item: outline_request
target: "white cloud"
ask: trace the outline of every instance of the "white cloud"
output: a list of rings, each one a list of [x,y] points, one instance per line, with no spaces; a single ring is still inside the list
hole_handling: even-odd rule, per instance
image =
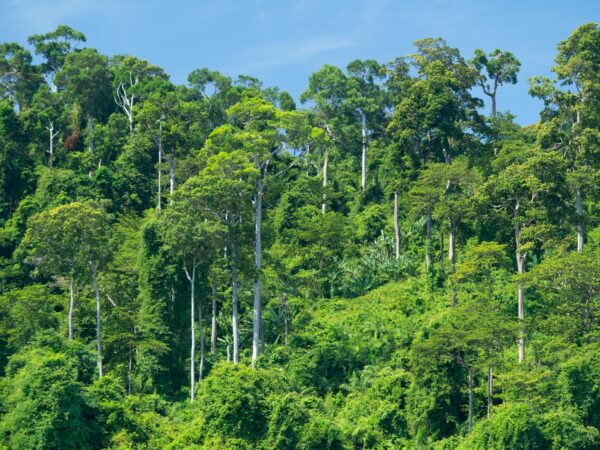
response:
[[[321,37],[305,40],[299,43],[278,43],[261,45],[254,48],[250,51],[236,57],[236,59],[242,59],[242,66],[235,69],[242,72],[252,72],[298,62],[305,60],[311,57],[322,53],[350,47],[353,46],[353,41],[345,37]]]

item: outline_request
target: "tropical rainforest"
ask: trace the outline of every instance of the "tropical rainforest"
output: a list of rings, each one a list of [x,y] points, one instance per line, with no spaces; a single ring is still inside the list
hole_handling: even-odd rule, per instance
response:
[[[245,74],[234,79],[205,67],[191,71],[186,85],[175,85],[163,69],[132,55],[107,56],[85,45],[86,35],[65,25],[47,33],[0,45],[0,449],[600,449],[600,24],[588,22],[558,43],[551,77],[529,78],[530,95],[541,100],[539,122],[521,127],[503,99],[503,88],[518,81],[520,60],[507,49],[484,49],[465,56],[439,37],[417,40],[412,53],[388,62],[356,59],[343,68],[327,65],[310,75],[300,99]]]

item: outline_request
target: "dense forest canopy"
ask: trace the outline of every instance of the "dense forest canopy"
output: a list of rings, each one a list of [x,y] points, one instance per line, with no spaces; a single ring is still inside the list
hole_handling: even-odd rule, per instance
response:
[[[133,55],[107,56],[87,46],[85,34],[66,26],[0,48],[0,447],[14,449],[177,449],[181,448],[348,449],[594,449],[600,444],[600,24],[588,22],[558,44],[552,77],[530,78],[530,94],[544,103],[539,122],[522,128],[501,96],[506,85],[517,83],[521,62],[507,49],[484,49],[465,56],[440,37],[418,40],[412,53],[388,62],[356,59],[343,68],[326,65],[311,75],[299,104],[286,92],[244,74],[235,79],[204,67],[190,72],[187,85],[174,85],[165,70]]]

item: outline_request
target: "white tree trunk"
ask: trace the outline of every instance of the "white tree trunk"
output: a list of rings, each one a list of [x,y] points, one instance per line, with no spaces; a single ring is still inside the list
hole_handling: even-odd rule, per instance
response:
[[[394,193],[394,221],[395,243],[395,252],[396,260],[399,260],[400,256],[400,232],[399,228],[398,205],[398,193],[396,190]]]
[[[217,300],[216,287],[214,283],[212,285],[212,292],[211,299],[212,303],[211,320],[211,348],[210,352],[213,357],[216,355],[217,333]]]
[[[162,147],[162,121],[159,121],[159,126],[158,149],[158,183],[157,206],[157,210],[160,211],[161,209],[162,185],[162,156],[163,152]]]
[[[167,157],[167,158],[169,166],[169,205],[173,205],[173,199],[175,180],[175,163],[173,155],[171,155]]]
[[[329,156],[327,152],[326,152],[324,157],[322,173],[323,173],[323,194],[322,213],[325,214],[326,212],[327,205],[326,204],[326,190],[328,183],[328,174]]]
[[[75,299],[74,300],[75,294],[74,292],[75,288],[75,279],[73,274],[70,280],[70,298],[68,316],[68,331],[69,339],[72,340],[73,338],[73,319]]]
[[[581,189],[577,187],[576,192],[576,212],[578,217],[577,232],[577,251],[582,253],[584,244],[584,226],[583,221],[584,211],[583,206]]]
[[[427,245],[426,252],[426,267],[429,268],[431,264],[432,260],[431,233],[432,235],[432,215],[431,206],[428,206],[426,216],[426,247]]]
[[[97,271],[94,267],[92,273],[92,280],[95,293],[96,297],[96,317],[97,339],[98,365],[99,377],[102,378],[103,374],[103,365],[102,348],[101,325],[101,302],[99,290],[97,282]]]
[[[52,121],[49,121],[49,125],[45,128],[48,130],[49,136],[49,148],[47,151],[49,154],[49,167],[51,168],[53,167],[54,151],[54,138],[59,134],[59,130],[55,131],[54,124]]]
[[[202,311],[202,306],[200,300],[198,303],[198,323],[199,327],[200,347],[200,358],[199,371],[198,369],[199,375],[199,382],[203,379],[204,368],[205,362],[205,346],[204,331]]]
[[[522,282],[519,282],[518,287],[518,319],[521,324],[521,328],[519,334],[518,348],[519,352],[519,362],[523,362],[525,358],[525,342],[523,326],[524,314],[524,287]],[[515,253],[518,273],[522,275],[525,271],[525,264],[526,254],[520,251],[520,226],[518,222],[520,211],[520,204],[517,202],[514,209],[514,221],[515,219],[514,227],[516,251]]]
[[[361,191],[364,195],[366,189],[367,159],[367,150],[368,144],[367,139],[366,116],[361,108],[360,112],[361,118],[362,149],[361,166]]]
[[[262,315],[261,312],[261,278],[262,248],[262,208],[263,186],[262,178],[258,178],[258,187],[255,202],[256,211],[255,212],[255,262],[256,278],[254,288],[254,300],[253,323],[252,358],[252,367],[255,367],[257,358],[260,350],[260,328]]]
[[[190,309],[191,334],[190,367],[190,397],[193,402],[195,398],[195,315],[195,288],[196,262],[194,257],[192,264],[192,273],[190,274],[184,266],[185,273],[190,283]]]
[[[238,324],[238,290],[237,255],[235,237],[231,243],[231,269],[232,291],[232,315],[233,361],[235,365],[239,362],[239,347]]]
[[[94,153],[94,122],[92,117],[88,115],[88,132],[89,140],[88,149],[90,153]]]

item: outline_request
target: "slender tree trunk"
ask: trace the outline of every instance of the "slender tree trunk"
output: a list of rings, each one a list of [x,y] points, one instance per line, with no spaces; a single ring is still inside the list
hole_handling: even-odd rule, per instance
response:
[[[431,241],[432,227],[432,215],[431,206],[427,206],[426,225],[426,263],[426,267],[429,268],[431,264],[432,260],[432,245]]]
[[[360,110],[361,120],[362,148],[361,169],[361,191],[364,195],[366,188],[367,161],[367,150],[368,144],[367,140],[366,117],[363,110]]]
[[[496,95],[495,93],[489,97],[491,97],[491,99],[492,117],[496,117],[497,114],[496,109]]]
[[[49,165],[51,169],[53,165],[53,151],[54,153],[53,146],[53,137],[54,139],[53,132],[53,125],[49,130],[49,155],[50,153],[49,160]]]
[[[211,304],[212,302],[211,319],[211,347],[210,351],[213,358],[216,354],[217,334],[217,300],[216,287],[213,281],[212,285]]]
[[[264,353],[266,342],[265,344],[264,325],[262,315],[262,307],[260,312],[261,312],[259,320],[260,327],[259,328],[259,353]]]
[[[54,153],[54,139],[59,133],[57,130],[55,133],[54,123],[51,121],[49,121],[49,126],[45,128],[48,130],[49,134],[49,147],[48,151],[49,155],[49,167],[51,168],[53,167]]]
[[[525,342],[523,326],[524,316],[524,287],[522,282],[518,282],[518,319],[521,325],[521,329],[519,333],[518,350],[519,348],[519,362],[523,362],[525,358]],[[518,221],[520,210],[520,204],[517,202],[514,209],[514,228],[516,249],[515,253],[517,265],[517,270],[519,274],[523,274],[525,271],[525,263],[526,255],[520,251],[520,241],[521,233]]]
[[[468,376],[469,394],[469,398],[468,421],[468,433],[470,433],[472,429],[473,421],[473,379],[472,368],[468,366]]]
[[[94,121],[92,116],[88,114],[87,122],[88,120],[88,132],[89,140],[88,149],[90,153],[94,153]]]
[[[199,376],[199,381],[203,380],[203,376],[205,361],[205,344],[204,331],[202,310],[202,306],[200,300],[198,303],[198,322],[199,326],[200,348],[200,353]]]
[[[71,275],[70,284],[70,298],[68,316],[68,330],[69,340],[73,340],[73,317],[75,301],[75,279],[74,275]]]
[[[578,219],[577,230],[577,251],[582,253],[584,244],[584,226],[583,221],[584,211],[583,206],[581,189],[577,187],[576,192],[576,211]]]
[[[169,167],[169,205],[173,205],[173,199],[175,180],[175,163],[173,155],[169,155],[167,158],[168,163]]]
[[[232,323],[233,345],[233,361],[235,365],[239,362],[239,347],[238,324],[238,292],[237,253],[236,244],[233,237],[231,244],[231,269],[232,291]]]
[[[326,204],[326,190],[328,183],[328,174],[329,156],[327,152],[326,152],[324,156],[323,167],[322,171],[323,175],[323,194],[322,213],[325,214],[326,212],[327,205]]]
[[[99,378],[102,378],[103,374],[102,342],[101,331],[101,302],[99,290],[97,282],[97,270],[94,268],[92,271],[92,280],[95,293],[96,297],[96,314],[97,342],[98,362]]]
[[[491,363],[488,367],[488,371],[487,392],[487,418],[489,419],[490,418],[492,414],[493,402],[493,366]]]
[[[256,278],[254,288],[254,300],[253,323],[252,358],[252,367],[255,367],[260,348],[261,306],[261,275],[262,251],[262,210],[263,182],[260,176],[258,181],[258,187],[255,202],[256,211],[255,212],[255,262]]]
[[[448,258],[451,263],[452,266],[454,266],[456,261],[455,250],[455,228],[456,228],[452,220],[449,220],[449,239]]]
[[[159,121],[159,126],[158,149],[158,183],[157,206],[157,210],[160,211],[161,209],[162,185],[162,157],[163,153],[162,146],[162,121]]]
[[[583,207],[581,187],[577,187],[575,194],[576,194],[576,212],[578,221],[577,226],[577,251],[582,253],[584,244],[584,216],[584,211]],[[576,123],[578,126],[581,122],[581,110],[577,108],[576,117]],[[581,155],[582,152],[582,148],[580,143],[578,150]],[[584,99],[580,94],[580,100],[582,104],[584,101]],[[574,166],[574,163],[571,164]],[[575,170],[575,167],[572,168]]]
[[[400,231],[399,227],[398,208],[398,193],[396,190],[394,193],[394,221],[395,243],[395,252],[396,260],[399,260],[400,256]]]
[[[191,330],[190,373],[190,395],[192,402],[195,398],[195,328],[195,286],[196,264],[195,257],[192,262],[192,271],[191,276],[186,268],[184,268],[187,277],[190,284],[190,314]]]

